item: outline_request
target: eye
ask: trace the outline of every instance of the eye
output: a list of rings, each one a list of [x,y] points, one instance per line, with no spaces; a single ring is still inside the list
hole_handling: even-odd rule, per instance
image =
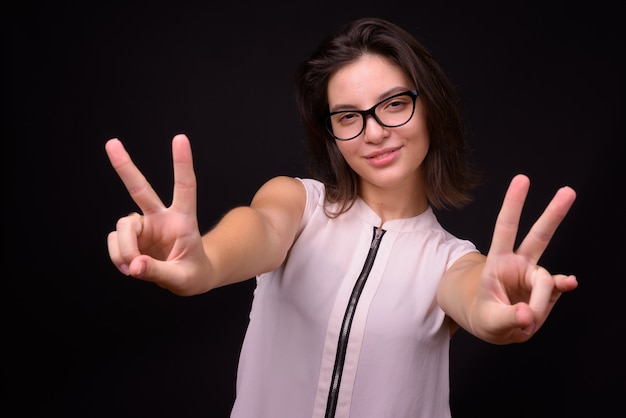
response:
[[[352,123],[360,118],[360,114],[353,112],[343,112],[339,113],[334,116],[335,120],[337,123],[346,124]]]
[[[399,97],[395,97],[386,102],[384,102],[382,106],[383,111],[388,112],[403,110],[410,103],[410,99],[404,95]]]

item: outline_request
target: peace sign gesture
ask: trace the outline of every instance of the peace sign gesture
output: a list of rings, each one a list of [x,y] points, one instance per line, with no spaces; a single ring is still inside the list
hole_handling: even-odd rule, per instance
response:
[[[442,280],[439,296],[443,309],[464,328],[483,340],[499,344],[526,341],[542,326],[561,294],[575,289],[577,284],[576,276],[550,273],[537,264],[558,227],[571,207],[576,197],[575,191],[569,187],[563,187],[558,190],[542,214],[534,224],[517,249],[514,249],[521,213],[530,185],[529,179],[523,175],[518,175],[513,178],[507,191],[495,225],[491,246],[486,259],[481,260],[477,255],[470,255],[463,258],[452,267]],[[469,273],[474,279],[467,279]]]
[[[184,135],[177,135],[172,142],[172,150],[174,174],[174,186],[172,204],[167,208],[144,176],[135,165],[119,140],[115,138],[111,139],[106,143],[105,148],[110,161],[141,213],[132,213],[118,220],[115,231],[109,233],[107,242],[110,258],[122,273],[144,280],[153,282],[179,295],[198,294],[197,280],[192,288],[190,278],[207,277],[210,270],[208,259],[203,250],[201,237],[198,227],[196,208],[196,181],[189,139]]]

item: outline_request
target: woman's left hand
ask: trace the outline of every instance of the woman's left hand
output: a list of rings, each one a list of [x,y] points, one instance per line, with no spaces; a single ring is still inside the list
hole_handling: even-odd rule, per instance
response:
[[[522,342],[528,340],[544,323],[561,294],[575,289],[579,283],[574,275],[552,274],[537,264],[558,227],[568,212],[576,197],[575,190],[566,186],[559,189],[542,214],[533,225],[517,249],[514,249],[522,209],[529,189],[530,181],[525,175],[518,175],[513,178],[507,191],[495,225],[492,242],[480,278],[475,302],[470,313],[471,322],[475,327],[472,332],[488,342],[499,343]]]

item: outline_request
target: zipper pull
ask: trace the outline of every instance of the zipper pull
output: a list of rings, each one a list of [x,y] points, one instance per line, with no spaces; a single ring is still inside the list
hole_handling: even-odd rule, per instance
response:
[[[373,239],[371,244],[370,249],[377,247],[384,232],[386,232],[381,228],[383,227],[374,227],[375,229],[375,235]]]

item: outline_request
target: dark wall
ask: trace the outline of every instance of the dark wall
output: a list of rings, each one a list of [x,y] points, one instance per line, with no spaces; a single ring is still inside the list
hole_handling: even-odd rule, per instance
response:
[[[541,261],[550,271],[578,274],[580,285],[574,293],[564,295],[542,330],[528,344],[492,347],[462,332],[454,337],[451,353],[451,401],[454,417],[577,417],[618,408],[624,401],[610,397],[624,376],[624,276],[620,268],[624,250],[624,172],[618,163],[624,159],[624,34],[616,3],[603,0],[576,6],[569,2],[517,2],[505,6],[498,2],[293,2],[278,6],[260,2],[120,2],[70,6],[57,3],[20,5],[3,15],[3,134],[5,173],[5,270],[4,277],[6,398],[27,416],[101,417],[226,417],[233,398],[237,356],[245,328],[254,283],[250,281],[191,298],[179,298],[153,285],[123,277],[109,262],[105,239],[118,217],[137,209],[106,159],[104,141],[119,136],[157,191],[169,202],[172,184],[170,141],[175,133],[186,132],[192,141],[198,181],[200,227],[207,230],[230,206],[247,203],[260,183],[277,174],[304,175],[304,145],[293,101],[292,73],[320,39],[349,19],[370,15],[388,18],[410,30],[439,58],[458,87],[466,108],[475,160],[489,180],[476,192],[476,202],[462,211],[440,213],[441,222],[457,235],[471,239],[486,253],[493,224],[509,179],[518,172],[529,174],[532,185],[520,232],[524,233],[560,185],[572,185],[579,197]]]

